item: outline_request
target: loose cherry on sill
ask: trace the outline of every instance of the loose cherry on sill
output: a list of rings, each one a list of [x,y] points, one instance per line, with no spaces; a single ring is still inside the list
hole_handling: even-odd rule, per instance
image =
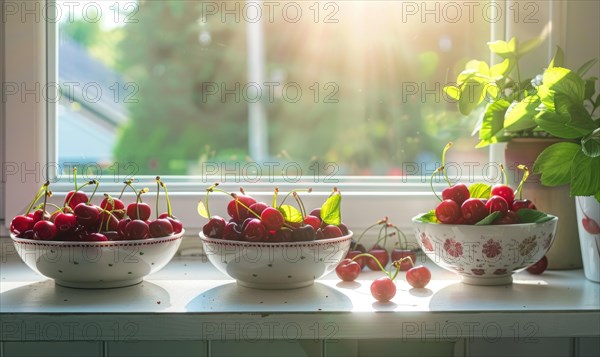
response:
[[[546,256],[543,256],[540,260],[526,269],[530,274],[538,275],[543,273],[547,268],[548,264],[548,260]]]

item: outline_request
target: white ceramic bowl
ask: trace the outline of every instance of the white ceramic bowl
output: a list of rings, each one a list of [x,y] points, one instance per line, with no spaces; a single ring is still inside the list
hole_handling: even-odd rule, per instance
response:
[[[351,243],[352,231],[350,234],[342,237],[304,242],[286,242],[278,243],[235,241],[209,238],[200,233],[200,237],[206,254],[210,262],[223,273],[237,280],[238,284],[248,287],[262,289],[287,289],[303,287],[313,284],[315,280],[331,272],[346,255]]]
[[[482,226],[427,223],[417,221],[415,216],[412,221],[416,238],[425,254],[435,263],[441,267],[459,274],[464,283],[475,285],[502,285],[512,283],[512,274],[523,270],[540,260],[547,252],[554,240],[558,218],[556,217],[546,222],[537,224],[489,225]]]
[[[12,241],[19,256],[31,269],[44,276],[54,279],[56,284],[69,287],[80,288],[112,288],[133,285],[141,282],[145,276],[160,270],[170,261],[177,251],[185,230],[177,234],[166,237],[140,240],[93,242],[51,241],[42,241],[19,238],[11,234]]]

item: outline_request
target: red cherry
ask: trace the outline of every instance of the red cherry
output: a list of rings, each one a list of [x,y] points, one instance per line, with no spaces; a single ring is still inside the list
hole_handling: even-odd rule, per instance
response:
[[[299,241],[312,241],[316,239],[317,235],[313,227],[309,225],[305,225],[300,227],[293,230],[292,233],[292,241],[298,242]]]
[[[363,253],[365,253],[359,250],[351,250],[353,251],[349,251],[346,256],[347,259],[353,259],[358,255]],[[354,260],[355,261],[360,265],[361,269],[362,270],[366,265],[366,257],[362,256],[364,257],[360,257]]]
[[[337,275],[341,280],[346,281],[354,281],[359,275],[362,269],[358,262],[354,261],[350,259],[343,259],[338,265],[335,270]]]
[[[159,218],[163,218],[168,219],[172,226],[175,234],[182,232],[183,228],[183,225],[181,221],[172,216],[169,216],[167,212],[165,212],[161,214],[160,213]]]
[[[39,209],[34,212],[27,214],[37,223],[38,221],[45,220],[50,220],[50,215],[45,211],[41,209]]]
[[[380,302],[387,302],[391,300],[395,296],[396,292],[396,286],[390,278],[386,276],[387,277],[382,277],[374,280],[370,287],[370,290],[373,297]]]
[[[57,233],[57,229],[54,223],[46,220],[41,220],[36,223],[33,227],[34,239],[39,240],[52,240],[56,237]]]
[[[455,201],[451,200],[444,200],[436,207],[435,211],[436,217],[441,223],[448,224],[456,223],[461,216],[461,209],[459,205]]]
[[[219,216],[213,216],[203,227],[203,232],[206,237],[221,239],[223,236],[226,223],[225,219]]]
[[[527,271],[531,274],[538,275],[543,273],[546,269],[548,265],[548,260],[546,256],[543,256],[539,261],[532,265],[527,268]]]
[[[392,261],[397,261],[401,259],[406,257],[410,257],[412,259],[412,263],[411,261],[407,259],[403,260],[400,264],[400,271],[407,271],[412,268],[414,263],[416,263],[416,254],[410,250],[406,250],[398,248],[394,248],[392,251],[391,255]]]
[[[275,236],[275,240],[278,242],[289,242],[293,241],[293,234],[292,230],[284,228],[276,232]]]
[[[338,227],[339,227],[342,232],[343,235],[345,236],[349,234],[350,233],[348,228],[344,223],[340,223]]]
[[[88,197],[84,192],[80,191],[74,192],[76,191],[69,191],[65,197],[64,204],[71,208],[73,210],[74,210],[76,206],[82,203],[85,203],[89,201]]]
[[[223,230],[222,238],[225,240],[240,241],[242,240],[242,233],[241,228],[237,223],[233,222],[228,222],[225,226]]]
[[[128,217],[134,220],[138,220],[147,221],[151,214],[151,208],[149,204],[143,203],[132,203],[128,205],[126,210]],[[139,215],[137,214],[139,210]]]
[[[486,209],[488,213],[499,212],[503,213],[501,214],[505,214],[508,212],[509,208],[508,202],[501,196],[492,196],[485,204]]]
[[[125,229],[128,223],[132,220],[128,218],[124,218],[120,220],[117,227],[117,233],[122,237],[120,238],[125,239],[127,235]]]
[[[251,218],[245,225],[242,231],[242,236],[243,240],[253,242],[260,242],[265,240],[267,236],[267,230],[260,220],[255,218]]]
[[[469,224],[471,225],[477,223],[488,215],[488,212],[484,203],[479,199],[474,198],[470,198],[463,203],[461,207],[462,215],[464,219],[465,224]]]
[[[421,266],[416,266],[408,270],[406,274],[406,280],[412,287],[417,288],[424,288],[428,284],[431,279],[431,272],[427,267],[420,265]]]
[[[283,216],[280,211],[272,207],[267,207],[262,211],[261,216],[261,220],[265,227],[269,230],[279,230],[283,226],[285,221]]]
[[[81,225],[88,228],[96,226],[99,222],[100,213],[97,206],[90,204],[84,203],[80,203],[74,208],[74,213],[77,217],[77,222]]]
[[[342,237],[343,235],[342,231],[341,230],[338,226],[332,225],[328,225],[323,228],[323,235],[325,239],[332,238]]]
[[[28,216],[23,215],[19,215],[15,217],[12,219],[10,227],[11,228],[11,232],[18,235],[19,234],[33,229],[33,227],[36,223],[33,218]]]
[[[312,210],[309,214],[309,215],[314,216],[320,219],[321,221],[320,211],[321,213],[321,208],[316,208]]]
[[[96,242],[108,241],[109,240],[108,237],[103,234],[99,233],[90,233],[88,234],[83,236],[81,240],[83,241]]]
[[[149,228],[148,224],[144,221],[135,219],[126,224],[125,230],[126,236],[128,240],[137,240],[144,239],[148,238],[149,234]]]
[[[442,199],[447,200],[449,199],[455,201],[459,206],[466,200],[470,198],[470,192],[465,184],[456,184],[456,185],[446,188],[442,192]]]
[[[78,217],[73,214],[69,213],[60,213],[55,217],[54,221],[54,225],[55,224],[59,232],[63,233],[68,232],[74,229],[77,225],[77,218]]]
[[[124,203],[120,200],[116,198],[112,198],[114,203],[113,205],[108,198],[104,198],[100,204],[100,208],[107,211],[111,211],[112,214],[116,216],[119,220],[123,218],[125,214],[125,212],[124,207],[125,209]],[[106,215],[105,211],[101,214]]]
[[[368,253],[374,256],[381,264],[381,266],[385,267],[388,264],[389,260],[389,255],[387,251],[383,249],[373,249],[368,252]],[[379,266],[376,261],[372,258],[367,257],[367,264],[368,268],[374,271],[379,271],[381,270]]]
[[[168,219],[163,219],[159,218],[149,223],[149,232],[150,236],[154,238],[165,237],[173,234],[173,227]]]
[[[238,203],[234,199],[229,202],[227,207],[227,211],[229,215],[233,218],[237,220],[242,221],[248,218],[254,217],[254,215],[247,209],[243,206]],[[244,195],[237,195],[237,199],[244,205],[248,208],[256,202],[252,197]]]
[[[508,211],[507,213],[499,217],[495,220],[494,220],[493,224],[499,225],[510,224],[516,224],[520,223],[520,219],[518,215],[513,211]]]
[[[248,206],[251,210],[260,216],[265,209],[269,207],[266,203],[261,202],[257,202],[253,204],[249,206]]]
[[[537,210],[535,204],[531,201],[527,199],[516,199],[512,202],[511,209],[511,210],[515,211],[515,212],[519,210],[524,208],[529,209]]]
[[[321,221],[320,218],[310,215],[308,215],[304,217],[304,223],[307,224],[311,225],[315,230],[319,229],[321,225]]]
[[[515,197],[514,196],[514,192],[512,188],[506,185],[498,184],[494,186],[493,186],[491,190],[491,195],[494,196],[499,196],[503,197],[506,201],[507,202],[513,202]]]

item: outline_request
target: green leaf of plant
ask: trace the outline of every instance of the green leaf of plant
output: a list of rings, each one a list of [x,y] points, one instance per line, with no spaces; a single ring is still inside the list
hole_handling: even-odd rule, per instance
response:
[[[599,203],[600,203],[600,191],[598,191],[594,196]]]
[[[435,210],[431,210],[430,212],[424,213],[416,218],[416,220],[421,222],[428,223],[437,223],[439,222],[436,217],[435,212]]]
[[[536,110],[540,103],[539,97],[535,96],[530,96],[523,99],[522,101],[514,103],[507,109],[503,124],[506,130],[515,131],[519,131],[529,129],[537,126],[534,119],[538,112]]]
[[[557,67],[561,67],[564,66],[564,52],[561,47],[557,46],[557,50],[551,61],[549,65],[549,68]]]
[[[498,55],[503,58],[510,58],[516,56],[515,50],[517,49],[515,47],[516,41],[513,37],[509,43],[501,40],[494,41],[492,42],[488,42],[488,46],[492,52]]]
[[[455,100],[459,100],[460,96],[460,90],[458,87],[450,85],[443,87],[444,92],[451,98]]]
[[[504,131],[500,131],[496,136],[489,139],[484,140],[480,140],[480,142],[474,147],[477,148],[481,148],[497,143],[510,141],[511,138],[500,134]]]
[[[461,91],[460,98],[458,104],[460,112],[464,115],[469,115],[483,100],[485,96],[484,89],[485,87],[482,83],[472,79],[468,79],[461,87]]]
[[[483,219],[476,223],[474,224],[477,225],[489,225],[493,223],[493,221],[502,213],[499,211],[495,211],[490,214]]]
[[[519,57],[521,57],[526,54],[530,52],[536,48],[543,42],[543,38],[539,37],[534,38],[526,41],[519,45],[517,50],[518,56]]]
[[[520,209],[516,212],[520,219],[520,223],[540,223],[549,219],[546,218],[549,217],[546,213],[537,210],[527,209]],[[549,218],[552,219],[552,217]]]
[[[482,183],[476,183],[471,185],[470,185],[468,189],[469,189],[470,197],[473,198],[481,198],[486,199],[490,198],[491,194],[491,185],[489,185]]]
[[[493,137],[503,128],[504,124],[504,117],[507,110],[510,104],[507,100],[500,100],[488,105],[483,116],[479,134],[480,139],[485,140],[489,139]]]
[[[580,146],[574,143],[566,142],[562,142],[551,145],[547,148],[539,155],[534,164],[533,171],[536,174],[541,174],[541,181],[543,185],[550,186],[558,186],[571,182],[571,169],[575,155],[580,151]]]
[[[512,60],[508,58],[503,61],[497,64],[493,65],[490,69],[490,77],[497,79],[502,77],[506,74],[508,73],[512,66]]]
[[[288,205],[282,205],[276,209],[283,215],[285,221],[293,223],[299,223],[303,221],[301,212],[299,210],[292,206]]]
[[[341,194],[335,193],[329,197],[321,207],[321,218],[325,223],[333,225],[339,225],[341,222]]]
[[[477,60],[470,60],[466,65],[465,69],[469,70],[473,70],[477,72],[479,74],[485,76],[489,76],[490,74],[490,70],[489,66],[486,62]]]
[[[585,99],[592,100],[592,98],[595,93],[595,85],[598,78],[596,77],[592,77],[585,80]]]
[[[569,125],[571,117],[568,113],[566,114],[557,113],[549,111],[542,111],[534,118],[535,123],[542,129],[552,135],[560,138],[571,139],[575,139],[580,138],[586,134]]]
[[[576,72],[580,77],[583,77],[600,59],[600,58],[596,57],[588,61],[581,66]]]
[[[580,150],[575,154],[571,168],[571,183],[570,192],[572,196],[587,196],[594,195],[600,191],[600,157],[595,157],[593,158],[586,155]]]
[[[582,139],[582,149],[585,154],[590,157],[594,158],[600,156],[600,128],[598,128],[588,136]]]
[[[568,69],[560,67],[554,67],[546,70],[543,77],[543,85],[549,89],[551,93],[553,92],[562,94],[568,97],[572,103],[579,103],[583,102],[585,95],[585,84],[582,78],[575,73]]]
[[[210,218],[208,214],[208,212],[204,203],[205,202],[201,200],[200,202],[199,200],[197,207],[197,211],[199,215],[205,218]]]

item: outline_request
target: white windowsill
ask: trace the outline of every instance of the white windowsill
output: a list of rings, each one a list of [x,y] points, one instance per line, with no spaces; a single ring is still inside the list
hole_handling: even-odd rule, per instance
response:
[[[54,282],[32,272],[14,255],[3,257],[0,285],[1,311],[4,328],[0,340],[31,340],[37,334],[28,332],[22,325],[41,326],[81,326],[88,323],[100,328],[103,340],[113,340],[115,326],[129,326],[133,332],[129,339],[148,340],[240,339],[240,325],[263,329],[264,335],[274,339],[286,338],[285,331],[290,325],[299,330],[300,339],[321,339],[394,338],[454,341],[458,338],[496,337],[510,338],[577,337],[600,335],[600,285],[586,280],[581,270],[567,271],[548,271],[539,277],[523,273],[516,274],[514,284],[500,287],[479,287],[462,284],[455,275],[437,268],[430,262],[425,263],[433,270],[433,279],[426,290],[412,290],[400,275],[397,281],[398,293],[389,305],[376,303],[369,293],[370,282],[381,273],[363,272],[357,283],[341,283],[333,273],[306,288],[280,291],[268,291],[243,288],[216,270],[202,257],[177,257],[165,268],[136,286],[102,290],[81,290],[55,286]],[[58,340],[86,340],[76,327],[72,333],[59,335]]]

